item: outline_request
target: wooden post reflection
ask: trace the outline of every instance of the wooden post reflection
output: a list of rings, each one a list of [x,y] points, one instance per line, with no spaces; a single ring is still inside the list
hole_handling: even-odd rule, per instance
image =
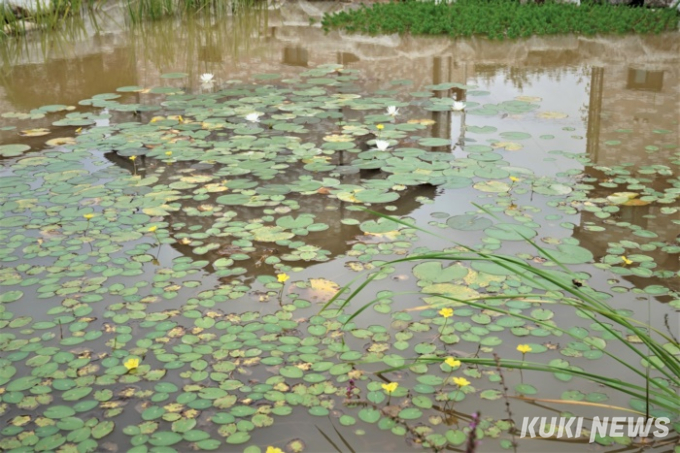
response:
[[[437,122],[433,125],[433,137],[450,139],[451,143],[449,147],[444,147],[432,148],[436,151],[449,151],[453,153],[458,146],[462,149],[465,139],[465,112],[454,112],[450,111],[432,112],[432,119]],[[434,57],[432,69],[432,84],[436,84],[455,82],[463,84],[467,83],[467,63],[463,63],[464,67],[460,68],[457,62],[453,61],[453,57]],[[466,101],[466,90],[456,87],[454,87],[449,90],[441,90],[435,92],[435,96],[442,98],[449,96],[453,99],[460,101]]]
[[[604,68],[598,67],[591,68],[591,83],[589,97],[587,132],[586,137],[587,143],[586,148],[587,154],[593,163],[598,164],[601,120],[604,73]]]

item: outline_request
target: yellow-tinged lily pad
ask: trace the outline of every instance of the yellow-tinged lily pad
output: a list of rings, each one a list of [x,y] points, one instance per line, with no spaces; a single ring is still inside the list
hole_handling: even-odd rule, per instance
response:
[[[31,416],[27,415],[21,415],[14,417],[10,422],[11,425],[16,426],[22,426],[26,424],[31,421]]]
[[[542,101],[542,98],[537,96],[528,96],[523,95],[515,97],[515,100],[525,102],[530,102],[530,103],[534,102],[538,102]]]
[[[143,208],[142,212],[150,216],[162,216],[169,215],[170,211],[174,211],[178,210],[168,205],[160,205],[162,206]]]
[[[311,297],[322,300],[327,300],[334,296],[338,292],[340,288],[338,284],[330,280],[323,278],[312,278],[309,279],[311,291]]]
[[[350,133],[354,135],[364,135],[369,133],[369,129],[363,126],[350,125],[346,125],[342,127],[344,133]]]
[[[478,272],[474,270],[470,269],[468,273],[464,279],[466,284],[470,285],[475,284],[483,288],[489,286],[490,283],[495,282],[499,283],[505,281],[507,277],[502,275],[494,275],[484,272]]]
[[[333,281],[323,278],[310,278],[310,284],[311,288],[317,290],[322,291],[326,291],[336,293],[339,289],[339,285]]]
[[[76,143],[76,141],[74,137],[57,137],[59,138],[54,138],[49,140],[45,142],[47,146],[57,147],[55,146],[71,145]]]
[[[617,205],[624,205],[639,196],[639,194],[634,192],[615,192],[608,196],[607,195],[607,200],[611,203]],[[627,206],[635,206],[633,204]],[[645,203],[645,205],[650,203]]]
[[[253,239],[257,241],[266,242],[274,242],[288,239],[292,238],[294,234],[288,231],[286,231],[282,228],[277,226],[262,226],[264,227],[257,228],[251,231],[253,235]]]
[[[494,148],[500,148],[504,149],[508,151],[517,151],[523,149],[523,147],[521,144],[514,142],[496,142],[492,144],[493,149]]]
[[[457,285],[449,283],[436,283],[423,287],[423,293],[440,294],[456,299],[465,300],[472,300],[480,297],[480,294],[476,291],[464,285]]]
[[[356,198],[355,193],[357,192],[340,192],[336,194],[336,195],[339,200],[347,202],[357,203],[361,202]]]
[[[330,135],[323,137],[324,141],[331,142],[351,142],[353,139],[353,137],[347,135],[343,135],[333,134],[334,135]]]
[[[220,192],[227,191],[228,187],[222,183],[210,183],[203,186],[203,188],[208,192]]]
[[[401,233],[396,230],[392,230],[394,231],[390,231],[381,233],[371,233],[369,232],[365,234],[368,236],[372,236],[376,238],[393,240],[398,237]]]
[[[645,206],[650,204],[650,202],[648,201],[643,200],[639,199],[631,199],[622,204],[624,205],[622,206],[633,206],[631,207]]]
[[[193,175],[189,176],[184,176],[180,178],[181,181],[191,183],[199,183],[212,181],[214,179],[212,176],[206,175]]]
[[[492,180],[493,181],[482,181],[478,182],[473,185],[474,188],[483,192],[495,193],[499,193],[508,192],[511,186],[504,182],[500,181],[496,181]]]
[[[35,137],[47,135],[50,133],[50,130],[46,128],[34,128],[36,129],[32,129],[22,130],[19,135],[26,137]]]
[[[537,117],[544,119],[561,119],[566,118],[569,116],[565,113],[552,111],[545,111],[537,114]]]
[[[436,123],[436,121],[431,119],[412,119],[407,121],[408,124],[420,124],[426,126],[432,125]]]

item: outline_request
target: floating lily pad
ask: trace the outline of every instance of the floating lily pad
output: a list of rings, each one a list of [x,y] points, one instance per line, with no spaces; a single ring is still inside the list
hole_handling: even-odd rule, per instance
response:
[[[472,231],[479,230],[483,230],[491,226],[493,222],[487,218],[474,215],[456,215],[448,218],[446,222],[448,226],[456,230]]]
[[[497,131],[497,128],[492,126],[466,126],[466,130],[472,133],[485,134],[489,134]]]
[[[449,146],[452,142],[448,139],[439,138],[429,137],[431,138],[427,138],[419,140],[418,144],[422,146],[430,147]]]
[[[605,328],[565,302],[581,292],[606,306],[616,296],[626,307],[607,321],[646,313],[633,298],[668,301],[669,311],[680,307],[673,282],[678,270],[666,265],[680,247],[672,234],[679,192],[675,171],[677,146],[663,141],[666,129],[653,130],[660,143],[642,142],[642,153],[653,153],[654,162],[589,162],[584,152],[540,149],[550,139],[577,140],[585,136],[583,125],[555,126],[538,97],[524,96],[496,103],[489,91],[466,92],[466,112],[451,113],[451,89],[473,88],[448,81],[409,95],[399,82],[384,81],[388,89],[370,92],[356,71],[336,64],[222,82],[211,88],[181,81],[187,73],[164,74],[162,87],[127,86],[80,101],[79,110],[65,105],[46,106],[23,113],[4,112],[6,135],[39,135],[48,123],[69,127],[60,139],[22,139],[36,150],[22,144],[0,146],[0,157],[7,157],[0,184],[0,411],[3,415],[0,451],[94,451],[108,448],[121,438],[130,451],[213,450],[263,451],[269,443],[287,451],[306,450],[300,439],[264,443],[262,428],[293,422],[296,416],[332,418],[360,434],[387,430],[431,449],[463,448],[468,428],[451,426],[440,410],[466,412],[464,405],[503,399],[494,352],[503,360],[525,360],[518,343],[526,344],[533,363],[549,363],[558,382],[573,382],[570,372],[587,368],[617,346],[613,330],[638,347],[640,340],[630,328]],[[548,396],[534,370],[506,375],[517,394],[600,404],[612,396],[607,389],[592,393],[569,390]],[[490,448],[512,449],[509,421],[484,412],[476,432]],[[628,146],[622,134],[603,123],[603,147]],[[321,439],[340,451],[350,447],[332,429]],[[647,354],[630,362],[650,368],[662,365]],[[653,402],[651,415],[659,416],[667,398]],[[666,393],[672,383],[657,379],[649,382]],[[668,339],[662,349],[677,356],[678,348]],[[449,120],[466,124],[445,135]],[[376,149],[375,138],[389,141],[388,150]],[[385,113],[388,105],[401,108],[396,117]],[[530,277],[527,266],[532,266],[545,277]],[[630,406],[645,411],[644,401],[635,399]],[[462,378],[488,386],[478,391]],[[394,214],[392,221],[366,209]],[[554,164],[540,165],[546,155]]]
[[[30,146],[21,144],[15,144],[11,145],[0,145],[0,156],[5,157],[14,157],[22,155],[26,151],[30,149]]]
[[[485,233],[490,237],[497,239],[503,240],[518,241],[530,239],[536,236],[537,234],[536,230],[520,224],[501,223],[497,223],[493,227],[485,229]]]
[[[511,186],[504,182],[500,181],[482,181],[474,184],[473,186],[474,188],[483,192],[499,193],[508,192]]]
[[[175,72],[173,73],[166,73],[161,75],[160,77],[166,79],[175,79],[188,77],[189,74],[181,72]]]
[[[524,140],[530,138],[531,138],[531,134],[524,132],[503,132],[499,134],[501,135],[500,136],[506,139],[513,140]]]

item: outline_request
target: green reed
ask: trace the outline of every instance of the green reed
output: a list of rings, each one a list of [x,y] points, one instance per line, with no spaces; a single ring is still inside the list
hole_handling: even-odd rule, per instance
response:
[[[246,7],[254,5],[258,3],[263,3],[259,0],[232,0],[228,1],[216,0],[126,0],[130,20],[134,23],[138,23],[149,20],[153,21],[172,16],[179,16],[183,14],[203,12],[208,12],[217,14],[230,12],[234,13]]]
[[[421,296],[436,296],[445,302],[429,306],[434,309],[456,303],[528,321],[555,333],[578,339],[572,329],[559,327],[552,321],[544,321],[487,303],[491,301],[530,298],[540,301],[574,308],[581,317],[589,319],[618,344],[628,351],[626,358],[610,351],[606,346],[593,341],[589,345],[598,350],[637,377],[636,383],[623,381],[617,378],[574,368],[564,368],[536,362],[475,356],[470,358],[458,357],[461,362],[491,368],[500,367],[504,368],[565,374],[582,378],[629,395],[646,403],[647,415],[652,405],[676,413],[680,410],[680,359],[674,351],[673,344],[677,349],[677,341],[672,335],[625,314],[598,298],[595,292],[586,286],[575,285],[572,272],[532,240],[525,240],[559,266],[568,278],[542,269],[517,258],[479,251],[454,242],[462,251],[450,252],[434,252],[414,255],[385,263],[375,269],[352,291],[351,286],[363,277],[359,277],[342,288],[324,307],[344,309],[368,287],[384,267],[406,262],[420,262],[430,260],[457,262],[468,262],[481,261],[493,263],[520,277],[545,292],[524,294],[491,294],[474,299],[465,300],[440,294],[427,294],[422,292],[403,292],[398,294],[411,294]],[[450,240],[427,230],[393,217],[373,212],[376,215],[449,241]],[[345,321],[346,325],[379,300],[373,299],[352,312]],[[418,358],[416,362],[443,362],[443,358]],[[640,370],[640,361],[646,363],[647,369]],[[341,301],[341,296],[346,294],[346,298]],[[414,365],[410,363],[402,368]]]
[[[32,29],[46,30],[53,30],[61,27],[64,25],[67,27],[73,25],[73,21],[78,19],[85,13],[91,13],[98,8],[102,0],[38,0],[33,10],[24,9],[20,11],[14,11],[6,6],[0,6],[0,17],[5,25],[4,33],[0,33],[0,39],[12,35],[21,35]]]

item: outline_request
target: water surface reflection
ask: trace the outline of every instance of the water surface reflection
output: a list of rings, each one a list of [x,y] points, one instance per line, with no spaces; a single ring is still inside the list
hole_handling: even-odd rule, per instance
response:
[[[458,40],[388,36],[375,38],[323,32],[307,25],[309,15],[342,6],[332,3],[298,3],[275,9],[248,10],[237,16],[217,20],[207,17],[178,21],[164,21],[126,30],[122,16],[112,9],[107,31],[85,26],[81,34],[53,41],[29,37],[18,52],[6,53],[0,85],[0,111],[26,111],[47,104],[78,105],[78,101],[125,86],[151,87],[161,83],[190,92],[200,92],[199,74],[215,73],[216,90],[235,80],[251,81],[254,74],[276,73],[293,80],[305,69],[324,63],[337,63],[360,71],[359,90],[406,97],[395,88],[406,86],[409,93],[420,92],[427,86],[453,82],[479,88],[440,90],[436,95],[484,104],[493,104],[520,96],[540,97],[543,117],[523,113],[485,116],[447,111],[424,113],[417,102],[403,108],[402,115],[435,120],[429,130],[434,137],[450,139],[450,144],[435,151],[467,159],[466,145],[492,143],[508,165],[528,168],[538,175],[563,175],[572,186],[587,185],[587,199],[580,200],[564,218],[541,225],[541,237],[576,238],[600,260],[607,255],[612,244],[634,240],[654,246],[655,271],[678,272],[677,233],[678,203],[625,207],[604,220],[588,207],[590,202],[624,190],[641,191],[645,186],[659,194],[680,188],[677,176],[680,105],[680,63],[678,34],[644,37],[581,38],[573,36],[529,39],[517,42],[491,42],[481,39]],[[346,203],[321,192],[296,201],[330,228],[325,233],[311,234],[305,241],[330,252],[331,263],[298,263],[308,277],[318,272],[345,281],[353,276],[345,266],[353,244],[369,240],[339,221],[349,216]],[[471,210],[471,202],[480,202],[479,194],[472,191],[453,192],[427,185],[407,188],[392,214],[414,216],[423,226],[432,221],[434,213],[460,214]],[[123,154],[106,153],[107,163],[134,173],[159,175],[159,184],[169,184],[179,175],[211,174],[220,168],[209,163],[165,165],[154,159],[141,159],[139,170]],[[187,238],[191,231],[208,229],[214,217],[187,214],[199,204],[190,199],[178,211],[164,217],[177,239]],[[167,260],[180,255],[210,261],[240,253],[232,238],[221,238],[219,248],[201,255],[189,244],[176,243]],[[276,246],[257,245],[255,258],[244,262],[242,280],[249,282],[272,270],[260,263],[262,257],[285,253]],[[478,130],[489,125],[501,132],[525,132],[532,136],[517,149],[490,141]],[[655,279],[626,274],[623,278],[640,288],[656,282],[680,291],[679,277],[658,274]],[[534,192],[518,195],[517,205],[536,206],[551,214],[559,212]],[[115,112],[109,121],[117,123],[131,121],[150,122],[155,112]],[[266,183],[284,185],[298,179],[305,171],[293,166]],[[640,185],[622,184],[610,170],[628,162],[627,172],[639,179]],[[52,128],[49,117],[31,124],[51,128],[53,136],[74,135],[75,128]],[[247,222],[262,216],[261,212],[234,206],[237,217]],[[629,224],[657,233],[657,239],[634,238]],[[210,263],[201,274],[207,285],[221,285]],[[343,175],[343,182],[380,177],[375,171]],[[179,79],[160,79],[161,73],[186,72],[190,77]],[[0,137],[4,142],[16,142],[16,131],[3,130]],[[653,315],[655,324],[673,310],[662,306]],[[598,271],[594,283],[606,288],[607,273]],[[157,99],[131,94],[133,101],[153,104]],[[498,415],[498,405],[483,402],[482,410]],[[636,300],[622,297],[621,307],[635,308]],[[25,126],[20,121],[3,117],[2,124]],[[360,221],[371,218],[368,214],[352,212],[351,216]],[[253,309],[248,299],[233,310]],[[379,323],[383,320],[367,314],[366,324]],[[37,150],[46,137],[29,140]],[[442,244],[424,239],[423,243],[434,248]],[[328,447],[319,436],[314,447]],[[202,203],[216,205],[212,196]],[[572,229],[565,229],[560,223],[572,223]],[[534,414],[525,407],[517,412]],[[532,451],[546,451],[541,445]],[[563,452],[572,448],[560,445]]]

